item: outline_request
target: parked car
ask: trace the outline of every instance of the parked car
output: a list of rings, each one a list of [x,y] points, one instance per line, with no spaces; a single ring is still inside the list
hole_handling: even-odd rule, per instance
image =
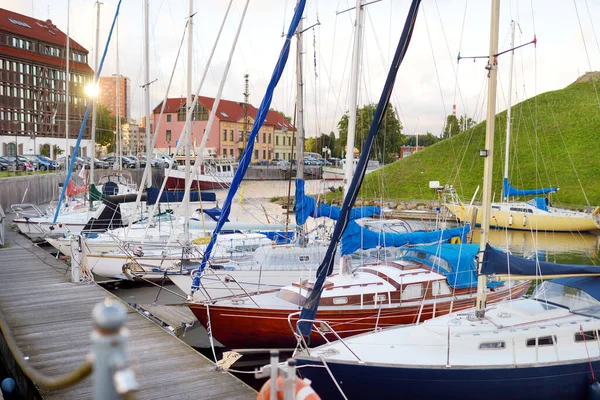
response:
[[[42,171],[51,170],[55,170],[60,169],[60,164],[56,161],[42,155],[34,155],[26,154],[22,156],[27,158],[30,162],[34,164],[35,168]]]
[[[122,163],[122,167],[125,168],[136,168],[137,164],[137,160],[136,159],[125,156],[121,156]],[[116,161],[116,156],[112,155],[114,156],[109,156],[101,160],[107,163],[108,163],[109,167],[113,167]],[[140,168],[144,168],[146,164],[144,160],[140,161]]]
[[[18,171],[33,170],[35,167],[27,158],[21,155],[17,156],[4,156],[3,158],[14,163]],[[30,165],[30,168],[27,168],[27,165]]]
[[[107,163],[96,158],[93,159],[95,169],[103,169],[110,168],[110,165]],[[91,157],[90,157],[84,156],[86,157],[80,157],[89,165],[91,162]]]
[[[273,166],[277,166],[283,168],[289,168],[290,163],[286,160],[278,158],[273,158],[269,163],[269,165]]]
[[[255,165],[262,166],[267,166],[269,165],[269,161],[267,160],[260,160],[256,162]]]
[[[0,171],[15,171],[16,167],[16,163],[4,157],[0,157]]]
[[[75,168],[79,168],[84,167],[84,166],[89,164],[88,162],[81,157],[75,157],[75,161],[74,166]],[[66,157],[62,156],[57,159],[57,160],[61,167],[62,168],[63,167],[68,168],[70,164],[66,164],[66,167],[65,165],[65,161]],[[69,163],[71,159],[69,156]]]
[[[162,162],[162,167],[167,168],[171,165],[173,165],[174,169],[176,167],[176,163],[173,158],[165,154],[161,153],[154,153],[153,156],[153,160],[155,159],[159,161],[159,165],[160,167],[160,162]]]

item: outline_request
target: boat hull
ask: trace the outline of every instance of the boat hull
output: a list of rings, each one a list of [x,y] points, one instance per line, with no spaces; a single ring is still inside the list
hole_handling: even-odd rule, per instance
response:
[[[543,366],[493,368],[437,367],[422,368],[354,363],[340,363],[328,360],[327,366],[345,394],[351,399],[370,398],[397,398],[400,394],[402,398],[425,400],[432,399],[489,400],[522,399],[533,400],[586,399],[588,387],[591,380],[590,364],[586,362],[572,363],[558,363],[548,366]],[[323,362],[301,356],[296,358],[298,367],[297,371],[301,377],[310,379],[312,388],[324,399],[342,399],[340,393],[323,367]],[[591,362],[596,374],[600,373],[600,361]]]
[[[511,212],[500,210],[492,210],[492,215],[490,221],[490,227],[497,228],[532,231],[581,232],[597,231],[599,228],[591,215],[589,218],[565,216],[559,216],[550,214],[546,215],[540,215],[528,213]],[[476,207],[469,208],[458,204],[445,204],[446,208],[461,221],[467,222],[471,222],[473,211]],[[476,224],[481,225],[482,212],[478,212],[477,217]]]
[[[225,189],[230,187],[231,182],[226,180],[210,180],[201,178],[201,179],[193,181],[192,186],[195,189],[199,187],[202,190]],[[168,177],[166,186],[168,190],[184,190],[185,186],[185,179],[181,178],[173,177]]]
[[[291,348],[296,347],[297,341],[290,328],[288,321],[289,315],[300,310],[301,306],[282,309],[230,306],[199,303],[190,303],[189,307],[201,324],[207,329],[210,315],[210,329],[215,338],[224,345],[232,349],[247,348]],[[316,319],[328,322],[331,327],[341,337],[346,337],[396,325],[411,324],[450,313],[451,301],[440,301],[425,305],[421,308],[420,304],[408,306],[400,305],[393,307],[376,307],[370,306],[363,309],[353,308],[352,309],[319,307]],[[517,298],[523,295],[530,286],[530,282],[521,282],[510,291],[506,288],[489,293],[487,299],[488,304],[507,299],[511,296]],[[475,296],[473,292],[473,296],[453,301],[452,311],[459,311],[473,306]],[[323,345],[326,341],[319,333],[313,332],[310,337],[309,346]],[[331,333],[323,332],[329,341],[337,338]],[[297,316],[291,319],[292,326],[296,326]],[[245,304],[251,304],[251,299],[245,298]],[[319,328],[327,329],[324,325]]]

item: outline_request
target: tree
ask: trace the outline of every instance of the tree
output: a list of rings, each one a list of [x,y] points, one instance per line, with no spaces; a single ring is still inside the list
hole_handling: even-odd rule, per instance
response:
[[[402,132],[402,126],[398,120],[394,111],[393,106],[389,104],[384,118],[375,139],[375,141],[371,157],[378,159],[381,162],[387,163],[395,159],[400,145],[406,140]],[[376,108],[377,104],[369,104],[357,110],[356,134],[355,141],[355,147],[360,151],[368,133]],[[349,117],[347,112],[338,123],[339,137],[338,142],[341,150],[345,149],[347,141],[348,125]]]
[[[107,152],[113,152],[115,147],[116,118],[115,116],[111,115],[110,111],[103,104],[97,104],[96,119],[96,144],[107,148]],[[123,123],[123,118],[119,118],[119,123]]]
[[[440,138],[436,136],[429,132],[425,135],[419,135],[418,141],[418,145],[421,146],[426,147],[431,146],[431,145],[436,143],[441,140]],[[416,146],[417,144],[416,136],[414,135],[407,135],[406,137],[408,140],[407,144],[411,146]]]
[[[444,139],[450,138],[450,137],[459,132],[459,123],[458,118],[454,115],[448,115],[446,125],[444,129],[443,138]]]
[[[459,126],[462,132],[463,131],[470,129],[476,125],[476,121],[466,115],[464,115],[460,117],[459,122]]]
[[[50,157],[50,144],[43,144],[40,149],[40,154],[47,157]]]
[[[443,139],[446,139],[458,133],[469,129],[476,125],[476,121],[466,115],[462,115],[459,120],[455,115],[448,115],[446,125],[444,129]]]
[[[316,140],[314,137],[310,137],[305,139],[304,147],[304,151],[309,152],[317,152],[317,145]]]

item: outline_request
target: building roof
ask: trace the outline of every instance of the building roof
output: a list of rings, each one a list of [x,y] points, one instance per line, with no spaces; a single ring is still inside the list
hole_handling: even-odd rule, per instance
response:
[[[6,9],[0,8],[0,31],[4,31],[24,38],[28,38],[45,43],[55,45],[63,49],[66,47],[67,36],[54,25],[50,19],[44,21],[29,17]],[[0,45],[2,53],[19,58],[62,67],[65,63],[65,59],[39,53],[39,49],[35,52],[15,48],[2,43]],[[70,67],[76,70],[93,73],[92,69],[86,64],[74,61],[71,61]],[[88,55],[88,50],[70,37],[70,48]]]
[[[240,103],[229,100],[221,99],[217,110],[216,115],[221,121],[237,122],[244,117],[244,103]],[[275,111],[269,109],[264,125],[273,126],[278,130],[282,130],[284,127],[289,131],[295,130],[292,124],[285,119],[282,115]],[[177,113],[180,108],[186,104],[186,98],[168,98],[164,113]],[[214,102],[214,98],[202,96],[199,96],[198,102],[207,109],[210,110]],[[257,108],[249,104],[248,107],[248,113],[250,117],[255,118],[257,114]],[[153,114],[159,114],[162,106],[162,101],[153,110]]]

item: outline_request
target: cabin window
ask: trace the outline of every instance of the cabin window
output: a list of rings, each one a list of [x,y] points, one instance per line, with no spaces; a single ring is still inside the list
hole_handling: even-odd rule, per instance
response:
[[[378,303],[387,301],[387,296],[384,294],[377,294],[379,295],[374,295],[374,302]]]
[[[410,284],[412,285],[407,285],[404,289],[401,294],[401,300],[406,300],[418,298],[422,298],[423,294],[423,285],[421,284]]]
[[[437,256],[433,255],[431,255],[428,260],[432,263],[434,267],[436,267],[448,273],[452,271],[450,264],[446,261]]]
[[[348,303],[348,298],[346,297],[338,297],[333,299],[333,304],[336,305],[343,305]]]
[[[498,350],[505,349],[506,345],[504,341],[499,341],[495,342],[483,342],[479,344],[479,350]]]
[[[523,208],[511,207],[510,210],[511,211],[526,213],[533,213],[533,210],[525,208]]]
[[[579,332],[575,333],[575,342],[580,342],[584,341],[597,340],[598,336],[598,331],[594,330],[590,331]]]
[[[492,209],[499,210],[500,210],[500,206],[496,206],[492,205]]]
[[[300,262],[306,262],[310,261],[310,256],[308,255],[300,255],[298,258]]]
[[[451,294],[451,292],[450,288],[446,282],[441,281],[437,281],[432,283],[432,290],[433,296],[447,295]]]
[[[556,344],[557,340],[556,341],[556,336],[544,336],[542,337],[527,339],[526,343],[527,347],[532,347],[536,346],[536,339],[537,341],[537,346],[550,346]]]

